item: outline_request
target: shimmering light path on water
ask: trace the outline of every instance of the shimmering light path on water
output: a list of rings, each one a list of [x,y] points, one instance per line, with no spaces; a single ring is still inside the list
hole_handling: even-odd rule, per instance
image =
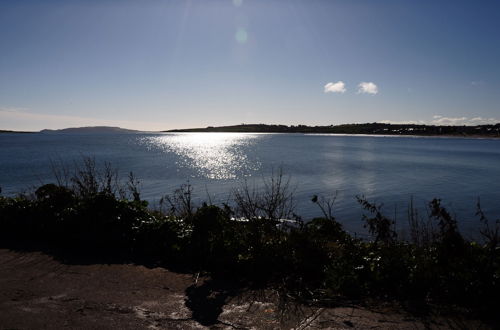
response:
[[[258,170],[260,166],[259,162],[254,163],[250,162],[245,152],[244,147],[251,147],[256,141],[259,135],[255,134],[219,133],[193,134],[184,134],[183,133],[144,137],[141,141],[149,150],[158,150],[162,152],[177,154],[181,159],[176,163],[181,167],[191,168],[196,173],[200,176],[209,179],[236,179],[241,176],[249,175],[253,171]]]

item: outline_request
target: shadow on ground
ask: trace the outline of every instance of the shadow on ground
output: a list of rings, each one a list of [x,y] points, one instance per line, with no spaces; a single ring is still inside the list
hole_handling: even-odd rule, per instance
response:
[[[236,296],[242,293],[242,288],[239,287],[232,283],[228,284],[223,282],[209,279],[205,281],[200,285],[196,283],[186,289],[186,301],[185,305],[192,311],[192,318],[196,321],[205,326],[210,326],[222,322],[218,320],[220,315],[223,311],[223,308],[228,299]]]

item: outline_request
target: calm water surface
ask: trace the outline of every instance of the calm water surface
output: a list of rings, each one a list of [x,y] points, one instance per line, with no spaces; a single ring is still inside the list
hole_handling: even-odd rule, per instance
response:
[[[440,197],[459,219],[461,226],[465,231],[472,232],[477,228],[478,222],[475,212],[475,205],[479,197],[487,215],[495,219],[500,216],[500,140],[484,139],[321,135],[277,134],[203,133],[117,134],[95,135],[60,134],[0,134],[0,186],[4,195],[12,195],[27,189],[31,186],[55,181],[50,162],[71,164],[81,161],[83,156],[93,156],[97,162],[109,161],[124,174],[133,171],[141,181],[143,197],[154,202],[189,180],[199,198],[205,199],[208,193],[214,201],[225,201],[233,190],[245,180],[259,183],[280,166],[290,176],[298,203],[297,212],[306,219],[320,214],[318,208],[309,200],[313,194],[330,195],[337,193],[335,213],[349,230],[363,232],[361,216],[363,212],[356,202],[355,195],[365,195],[369,200],[384,204],[385,213],[396,216],[399,228],[404,229],[406,222],[406,209],[410,199],[425,213],[425,204],[434,197]]]

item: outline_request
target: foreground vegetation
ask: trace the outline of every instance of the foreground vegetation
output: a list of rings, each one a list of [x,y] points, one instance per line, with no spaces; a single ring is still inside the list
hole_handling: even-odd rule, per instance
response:
[[[163,199],[155,210],[148,207],[148,203],[141,199],[137,181],[132,174],[124,184],[108,164],[100,171],[92,160],[87,159],[82,167],[71,173],[64,171],[57,173],[57,184],[45,184],[32,193],[13,197],[0,197],[0,242],[4,247],[39,246],[73,255],[97,256],[130,262],[154,262],[180,267],[196,274],[205,273],[215,278],[236,279],[243,285],[258,285],[275,288],[289,297],[305,303],[326,304],[337,301],[341,297],[353,299],[371,298],[397,300],[424,307],[430,304],[457,305],[495,318],[496,300],[500,293],[500,274],[499,221],[490,224],[477,205],[483,241],[476,242],[464,239],[457,226],[457,222],[436,198],[429,203],[430,216],[423,220],[410,205],[408,214],[410,237],[400,238],[394,230],[393,221],[381,213],[381,208],[361,197],[357,199],[366,212],[366,227],[373,236],[373,240],[363,240],[348,234],[332,214],[333,200],[315,196],[311,199],[323,212],[324,216],[304,223],[295,215],[293,195],[284,176],[280,173],[265,181],[263,190],[255,190],[244,184],[236,191],[231,205],[194,205],[191,186],[185,185]]]

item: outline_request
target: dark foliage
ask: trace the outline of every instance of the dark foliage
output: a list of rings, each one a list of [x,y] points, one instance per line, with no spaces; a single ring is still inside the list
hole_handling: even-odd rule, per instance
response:
[[[244,188],[236,198],[236,207],[207,205],[196,206],[191,203],[192,188],[187,184],[168,198],[169,212],[148,210],[148,204],[140,199],[137,180],[131,175],[129,179],[129,195],[124,192],[110,167],[101,172],[91,163],[87,163],[82,171],[77,171],[69,186],[50,184],[39,187],[32,196],[0,197],[0,242],[5,246],[17,242],[39,243],[56,249],[89,255],[106,255],[134,261],[148,260],[179,265],[196,273],[207,272],[214,278],[237,278],[248,283],[272,286],[299,300],[309,302],[325,302],[340,296],[355,297],[373,297],[414,301],[424,304],[431,302],[462,305],[480,312],[491,312],[500,293],[500,277],[499,220],[491,226],[478,205],[478,214],[483,227],[484,242],[480,243],[467,240],[460,233],[456,221],[436,198],[429,203],[430,216],[428,220],[436,225],[419,224],[419,217],[411,215],[412,228],[416,228],[409,241],[398,238],[393,228],[393,221],[382,214],[381,207],[362,198],[357,199],[371,215],[365,217],[367,227],[374,240],[363,240],[352,236],[346,232],[332,214],[333,201],[315,197],[311,200],[320,206],[326,216],[304,223],[300,220],[284,221],[282,216],[292,214],[293,197],[281,175],[269,181],[268,190],[261,194]]]
[[[370,233],[375,236],[375,243],[391,244],[395,242],[396,237],[396,233],[393,228],[394,226],[394,221],[388,218],[381,213],[381,209],[382,205],[376,205],[367,201],[364,197],[357,196],[357,199],[364,209],[375,215],[372,217],[368,217],[364,214],[363,217]]]

